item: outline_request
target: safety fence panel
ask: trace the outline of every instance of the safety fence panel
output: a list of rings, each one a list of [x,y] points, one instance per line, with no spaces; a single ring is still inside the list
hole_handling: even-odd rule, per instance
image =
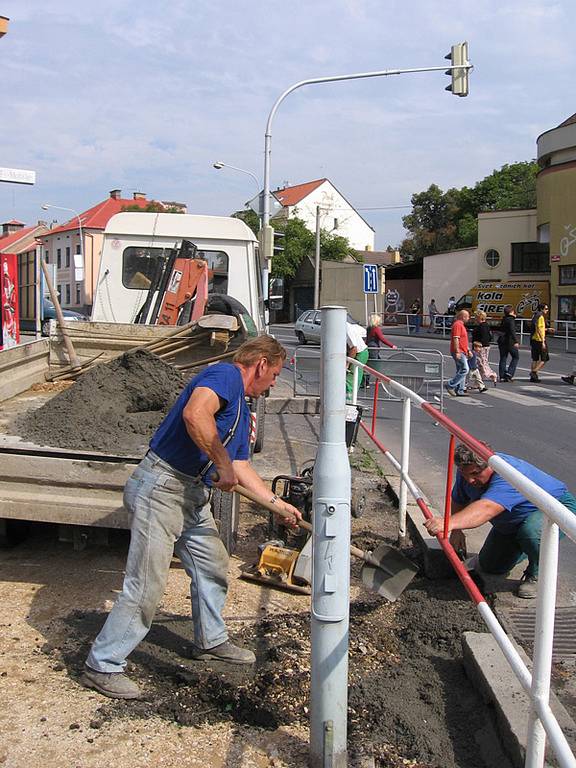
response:
[[[300,396],[305,396],[320,397],[320,349],[317,347],[296,346],[292,360],[293,376],[293,392],[295,397]]]
[[[408,348],[402,348],[391,352],[376,350],[377,357],[370,356],[367,364],[370,368],[404,386],[428,400],[440,403],[441,410],[443,410],[444,378],[444,356],[440,350],[423,350]],[[388,386],[384,380],[381,384],[382,397],[391,400],[399,400],[403,399],[397,388]]]

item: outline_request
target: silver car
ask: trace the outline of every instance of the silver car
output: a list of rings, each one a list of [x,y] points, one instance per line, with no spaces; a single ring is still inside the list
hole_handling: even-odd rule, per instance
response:
[[[294,327],[295,334],[300,344],[306,344],[309,342],[320,343],[321,329],[321,312],[317,310],[308,310],[301,314],[297,320]]]

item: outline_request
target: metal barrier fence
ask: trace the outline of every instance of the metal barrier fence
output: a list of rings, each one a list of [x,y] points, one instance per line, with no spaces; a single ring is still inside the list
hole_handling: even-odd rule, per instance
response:
[[[444,356],[440,350],[424,350],[408,348],[399,348],[395,350],[370,349],[371,354],[379,356],[370,358],[368,364],[375,371],[399,382],[413,391],[424,395],[426,399],[433,399],[439,404],[440,410],[444,411]],[[320,349],[301,345],[295,348],[292,361],[293,369],[293,396],[320,396]],[[402,400],[393,389],[382,385],[382,389],[388,400]],[[364,388],[368,389],[369,372],[364,383]]]
[[[358,393],[358,369],[362,368],[377,379],[374,390],[374,404],[371,428],[361,421],[361,426],[390,463],[399,471],[401,479],[399,514],[399,535],[405,535],[407,490],[411,493],[426,519],[431,519],[433,515],[421,491],[409,474],[410,417],[412,404],[417,406],[431,417],[451,435],[450,458],[452,454],[455,439],[460,440],[525,497],[544,513],[540,551],[540,571],[536,610],[533,661],[531,673],[451,545],[448,537],[450,506],[448,501],[450,491],[451,457],[448,462],[444,530],[437,535],[439,543],[470,597],[475,603],[482,618],[495,639],[531,702],[525,768],[543,768],[547,736],[561,768],[576,768],[576,759],[550,707],[549,701],[557,583],[559,531],[563,531],[572,541],[576,542],[576,517],[568,508],[443,414],[433,405],[408,388],[371,368],[349,358],[348,363],[354,366],[354,398]],[[397,460],[375,434],[378,394],[380,387],[385,386],[396,391],[403,401],[401,460]]]

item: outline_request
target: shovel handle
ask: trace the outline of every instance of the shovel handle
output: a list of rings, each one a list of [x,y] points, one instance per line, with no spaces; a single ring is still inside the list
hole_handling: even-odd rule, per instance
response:
[[[236,492],[239,494],[263,507],[276,515],[288,521],[293,521],[293,516],[282,511],[276,504],[266,500],[257,494],[246,488],[238,484],[232,488],[232,492]],[[298,522],[298,526],[304,530],[312,533],[312,525],[305,520],[299,519]]]

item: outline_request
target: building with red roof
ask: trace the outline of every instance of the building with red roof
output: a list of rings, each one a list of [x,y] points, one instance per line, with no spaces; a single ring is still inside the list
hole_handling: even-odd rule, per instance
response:
[[[291,218],[296,217],[301,218],[312,232],[316,232],[316,208],[320,207],[320,225],[323,230],[347,238],[352,248],[360,251],[373,250],[375,233],[373,229],[328,179],[323,178],[292,186],[286,186],[271,192],[283,208],[275,217]]]
[[[60,225],[53,227],[42,237],[43,253],[46,263],[55,265],[55,286],[59,294],[62,306],[87,314],[91,311],[100,262],[105,227],[113,215],[128,210],[157,210],[178,208],[184,213],[187,207],[182,204],[158,202],[147,199],[145,193],[134,192],[132,198],[123,198],[119,189],[113,189],[108,198]],[[84,255],[83,279],[76,281],[75,259],[80,253]]]

